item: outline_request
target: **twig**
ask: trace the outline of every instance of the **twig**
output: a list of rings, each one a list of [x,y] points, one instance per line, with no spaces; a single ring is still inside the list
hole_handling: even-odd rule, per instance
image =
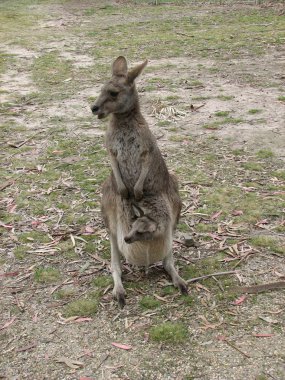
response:
[[[198,277],[189,279],[185,282],[190,283],[195,282],[200,280],[212,277],[219,276],[234,274],[238,273],[235,271],[229,271],[227,272],[219,272],[206,275],[205,275]]]
[[[1,191],[10,186],[16,181],[13,180],[9,180],[5,182],[0,186],[0,191]]]
[[[99,369],[106,360],[110,357],[110,353],[108,351],[106,354],[95,369],[94,368],[94,373]]]
[[[194,112],[203,107],[207,104],[206,103],[202,103],[204,104],[197,106],[193,106],[195,105],[191,104],[190,108],[192,112]]]
[[[235,345],[229,341],[224,337],[223,339],[220,339],[226,343],[231,347],[236,350],[243,355],[248,358],[251,358],[251,356],[241,350]]]
[[[25,140],[18,144],[9,143],[7,144],[15,148],[18,148],[24,145],[32,139],[37,135],[43,131],[39,131],[37,132]]]
[[[234,291],[241,293],[255,294],[265,292],[281,289],[284,289],[285,287],[285,281],[280,281],[278,282],[269,283],[258,285],[248,286],[242,287],[238,287],[234,288]]]

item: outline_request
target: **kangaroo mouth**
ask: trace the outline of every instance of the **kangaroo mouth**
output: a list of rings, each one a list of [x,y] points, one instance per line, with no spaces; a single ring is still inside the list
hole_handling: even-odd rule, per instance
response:
[[[98,113],[98,119],[102,119],[106,117],[107,115],[104,113]]]

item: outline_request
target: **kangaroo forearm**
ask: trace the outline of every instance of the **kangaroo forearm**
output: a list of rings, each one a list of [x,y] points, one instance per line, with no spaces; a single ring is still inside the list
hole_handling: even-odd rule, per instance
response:
[[[142,191],[143,191],[143,189],[144,183],[149,171],[150,160],[150,156],[148,152],[144,152],[142,155],[142,161],[141,172],[137,181],[135,185],[135,189]]]
[[[114,175],[118,191],[123,197],[127,197],[127,189],[123,181],[119,167],[117,159],[111,154],[110,158],[112,170]]]

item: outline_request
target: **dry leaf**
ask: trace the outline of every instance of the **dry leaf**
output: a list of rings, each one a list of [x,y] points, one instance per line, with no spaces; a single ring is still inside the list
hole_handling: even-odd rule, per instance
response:
[[[245,300],[247,298],[246,295],[242,295],[233,302],[233,305],[237,306],[242,304]]]
[[[221,210],[217,212],[215,212],[215,213],[211,215],[211,220],[215,220],[216,219],[222,214],[222,210]]]
[[[259,318],[268,323],[273,324],[277,324],[280,323],[276,320],[274,320],[270,317],[259,316]]]
[[[3,227],[7,229],[13,229],[14,228],[13,225],[9,225],[4,223],[0,221],[0,227]]]
[[[115,347],[125,350],[131,350],[132,348],[132,346],[127,345],[113,342],[111,344]]]
[[[271,337],[275,335],[273,334],[271,334],[261,333],[259,334],[253,334],[254,337]]]
[[[31,349],[36,347],[36,345],[37,344],[33,343],[27,346],[20,347],[20,348],[15,351],[17,352],[22,352],[27,351]]]
[[[243,211],[241,210],[233,210],[232,215],[234,216],[238,216],[243,215]]]
[[[92,321],[92,318],[88,317],[80,317],[74,320],[76,321],[73,322],[79,323],[83,322],[87,322]]]
[[[0,277],[12,277],[16,276],[21,272],[8,272],[0,274]]]
[[[16,316],[14,316],[11,320],[7,322],[1,327],[0,326],[0,330],[2,330],[8,327],[12,324],[13,324],[16,319]]]
[[[56,361],[57,362],[66,364],[69,368],[75,369],[79,369],[79,368],[84,366],[84,363],[80,362],[76,360],[71,359],[64,357],[59,357],[61,358],[57,358]]]
[[[93,228],[90,226],[85,226],[82,233],[84,234],[82,235],[86,235],[93,234],[95,232],[94,228]]]

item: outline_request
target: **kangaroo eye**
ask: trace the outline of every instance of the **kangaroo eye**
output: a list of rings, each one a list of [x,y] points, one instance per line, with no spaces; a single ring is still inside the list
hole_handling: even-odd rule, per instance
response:
[[[116,96],[117,98],[118,92],[114,91],[110,91],[110,95],[115,98]]]

